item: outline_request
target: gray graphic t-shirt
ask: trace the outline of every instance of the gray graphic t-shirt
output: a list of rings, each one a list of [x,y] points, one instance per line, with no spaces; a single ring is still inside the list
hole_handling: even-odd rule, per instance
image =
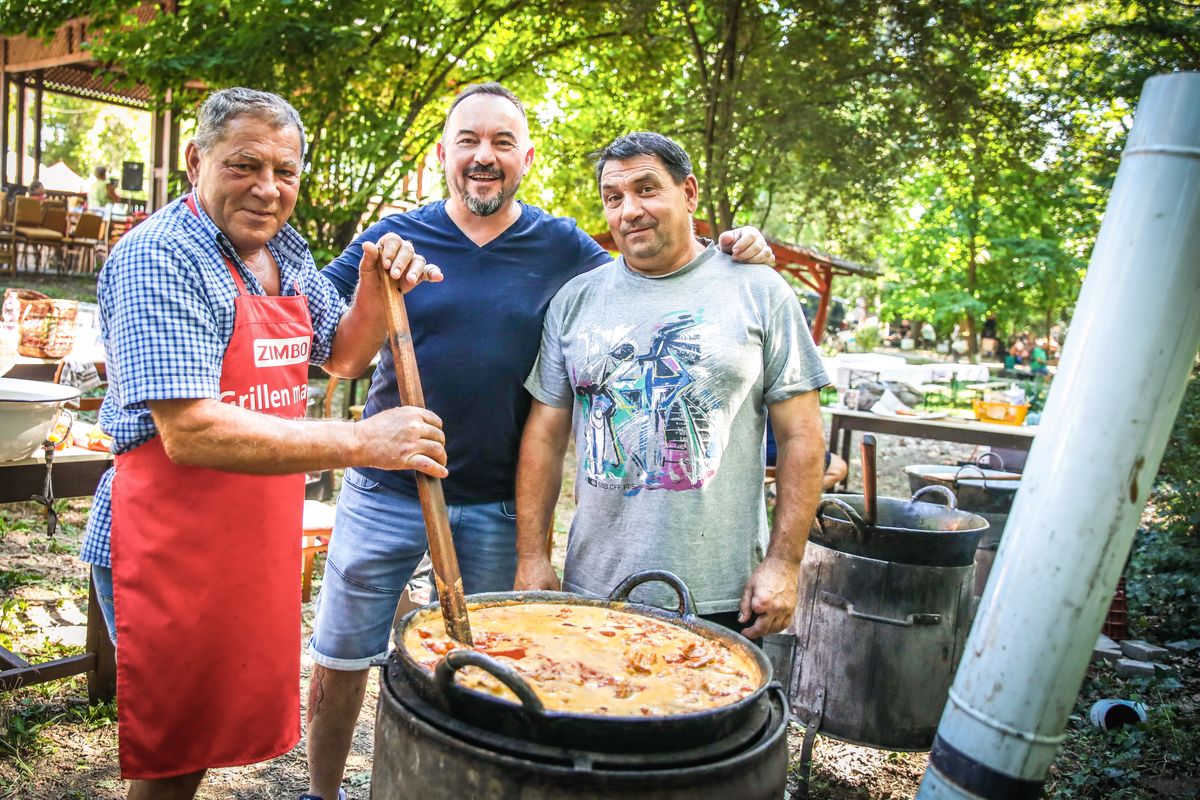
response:
[[[746,580],[765,552],[768,534],[763,493],[764,436],[767,405],[819,388],[828,382],[792,287],[772,269],[737,264],[711,246],[679,271],[654,279],[628,269],[621,259],[572,280],[555,296],[545,318],[541,350],[526,387],[537,400],[558,408],[572,406],[578,465],[576,492],[578,509],[569,534],[564,590],[604,596],[631,572],[662,568],[680,575],[691,590],[701,614],[736,610]],[[633,600],[675,607],[674,593],[657,583],[634,591]]]

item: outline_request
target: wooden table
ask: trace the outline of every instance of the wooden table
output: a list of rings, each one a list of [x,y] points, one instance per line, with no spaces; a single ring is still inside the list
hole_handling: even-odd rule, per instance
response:
[[[0,692],[80,674],[87,674],[89,702],[109,702],[115,695],[115,652],[100,610],[95,590],[89,576],[89,591],[85,653],[32,665],[19,655],[0,647]],[[54,455],[53,488],[56,497],[92,496],[101,476],[112,463],[112,454],[72,446]],[[0,463],[0,503],[26,501],[43,490],[45,475],[44,457],[40,449],[35,456],[18,461]]]
[[[56,498],[92,496],[101,476],[112,464],[112,453],[93,451],[78,447],[71,447],[55,453],[53,461],[53,489]],[[43,451],[39,448],[33,456],[18,461],[0,462],[0,503],[22,502],[43,491],[46,470]]]
[[[830,416],[829,450],[838,453],[850,464],[850,448],[853,431],[930,439],[1028,451],[1037,432],[1037,426],[1014,426],[951,418],[921,419],[899,416],[884,416],[873,413],[826,406],[822,411]],[[842,490],[846,488],[848,478],[841,483]]]

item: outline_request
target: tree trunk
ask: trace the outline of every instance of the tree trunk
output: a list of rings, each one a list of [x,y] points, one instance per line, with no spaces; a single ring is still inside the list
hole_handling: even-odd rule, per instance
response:
[[[968,250],[967,293],[972,300],[977,298],[977,256],[978,204],[973,200],[968,221]],[[976,322],[973,310],[968,309],[966,313],[968,348],[968,360],[974,364],[977,360]]]
[[[360,220],[353,218],[338,224],[334,230],[332,245],[335,250],[340,251],[344,251],[353,240],[360,226]]]

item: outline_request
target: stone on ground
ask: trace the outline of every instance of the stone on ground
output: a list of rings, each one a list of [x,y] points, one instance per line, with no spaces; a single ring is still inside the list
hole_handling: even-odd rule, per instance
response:
[[[1127,640],[1120,643],[1121,650],[1126,657],[1142,661],[1161,661],[1166,658],[1168,651],[1161,647],[1156,646],[1142,640]]]

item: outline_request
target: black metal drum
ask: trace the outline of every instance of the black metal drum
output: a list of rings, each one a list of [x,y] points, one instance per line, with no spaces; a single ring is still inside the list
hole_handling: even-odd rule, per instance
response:
[[[778,800],[785,792],[788,761],[786,697],[775,683],[757,698],[747,717],[730,733],[700,746],[665,752],[622,752],[617,742],[610,752],[569,749],[507,736],[463,722],[425,700],[412,684],[407,672],[393,656],[383,668],[376,723],[371,796],[374,800],[469,800],[476,797],[494,800],[610,800],[633,797],[643,800],[692,800],[699,798],[754,800]]]
[[[796,654],[791,677],[792,708],[802,720],[815,720],[820,733],[861,745],[907,751],[929,749],[970,627],[975,547],[989,525],[980,516],[953,510],[953,495],[941,487],[923,491],[944,496],[951,508],[921,501],[878,498],[878,524],[870,527],[861,519],[862,497],[826,496],[804,555],[799,600],[795,618]]]

